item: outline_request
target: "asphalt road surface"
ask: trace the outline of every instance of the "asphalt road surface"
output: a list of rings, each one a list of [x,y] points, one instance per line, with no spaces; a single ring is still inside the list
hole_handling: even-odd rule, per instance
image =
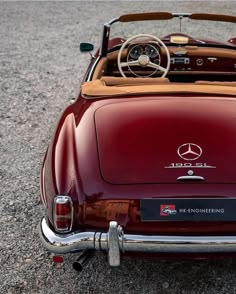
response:
[[[150,293],[202,293],[236,293],[236,261],[231,259],[207,261],[181,261],[123,260],[121,267],[114,269],[109,267],[104,254],[98,254],[82,273],[77,273],[72,269],[70,257],[63,265],[53,265],[49,254],[42,246],[39,240],[37,224],[44,213],[44,208],[37,202],[40,194],[39,183],[39,174],[43,155],[60,114],[65,107],[76,94],[90,57],[79,53],[79,42],[88,41],[98,45],[100,41],[102,24],[106,21],[121,14],[140,11],[209,12],[236,14],[236,1],[201,1],[175,1],[131,2],[127,1],[103,2],[83,2],[0,2],[0,184],[0,293],[58,293],[94,293],[98,294],[135,293],[143,294]]]

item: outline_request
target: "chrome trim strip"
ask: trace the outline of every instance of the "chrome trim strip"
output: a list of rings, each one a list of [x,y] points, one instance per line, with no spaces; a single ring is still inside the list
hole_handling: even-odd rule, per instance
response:
[[[119,21],[119,17],[117,18],[115,18],[111,20],[106,24],[108,25],[112,25],[114,23]]]
[[[85,82],[91,81],[92,80],[92,76],[94,72],[95,68],[97,65],[101,57],[100,54],[96,59],[91,67],[91,70],[90,68],[89,73],[87,77],[86,78]]]
[[[194,253],[225,252],[236,252],[236,236],[211,236],[207,237],[201,236],[194,237],[188,236],[153,236],[131,235],[124,235],[124,245],[126,251],[134,251],[131,249],[135,248],[135,251],[144,252],[150,252],[173,253]]]
[[[191,13],[173,13],[171,14],[175,17],[187,17],[191,16]]]
[[[200,176],[194,176],[189,175],[185,176],[179,176],[177,179],[177,181],[192,181],[190,180],[195,181],[203,181],[205,180],[204,177]]]
[[[214,166],[207,165],[205,166],[167,166],[163,168],[172,169],[186,168],[190,169],[189,168],[193,169],[194,168],[202,168],[200,169],[207,168],[217,168]]]
[[[97,232],[93,231],[87,232],[79,232],[64,234],[58,234],[52,231],[48,225],[45,218],[43,218],[40,224],[40,236],[44,246],[50,251],[61,254],[84,250],[104,250],[108,252],[109,258],[109,262],[111,266],[118,266],[120,263],[120,252],[124,252],[128,251],[137,252],[176,253],[213,253],[236,252],[236,236],[179,236],[141,235],[125,234],[116,221],[111,222],[107,233]]]
[[[45,218],[43,218],[40,224],[40,237],[43,243],[43,244],[48,250],[53,252],[62,254],[81,250],[89,249],[93,250],[95,246],[94,245],[95,232],[85,232],[73,233],[61,234],[53,232],[49,226],[48,225]]]

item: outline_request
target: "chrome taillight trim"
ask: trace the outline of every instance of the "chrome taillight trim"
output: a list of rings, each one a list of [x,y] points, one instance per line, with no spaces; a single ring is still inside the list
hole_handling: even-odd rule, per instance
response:
[[[55,195],[53,206],[53,225],[56,232],[62,233],[66,233],[71,232],[73,226],[74,218],[74,211],[73,202],[70,196],[61,195],[57,195],[56,197]],[[69,228],[67,229],[65,229],[57,228],[56,221],[56,204],[67,204],[65,203],[69,203],[71,207],[71,223]]]

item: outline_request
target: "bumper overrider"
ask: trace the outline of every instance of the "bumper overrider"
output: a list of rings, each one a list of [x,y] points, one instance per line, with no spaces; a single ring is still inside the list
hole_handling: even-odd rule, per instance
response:
[[[94,231],[78,232],[63,234],[58,234],[52,231],[44,217],[40,224],[40,236],[44,246],[50,251],[57,254],[62,254],[85,250],[98,250],[107,251],[110,266],[120,266],[120,253],[129,252],[177,253],[229,253],[236,252],[236,236],[171,236],[149,235],[141,235],[125,234],[121,226],[115,221],[110,221],[107,233]]]

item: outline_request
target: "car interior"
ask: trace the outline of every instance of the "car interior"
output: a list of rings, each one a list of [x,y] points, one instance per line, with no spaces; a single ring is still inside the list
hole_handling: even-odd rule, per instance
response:
[[[137,34],[127,39],[117,38],[113,40],[109,40],[103,39],[103,47],[107,40],[106,49],[101,50],[102,54],[99,55],[91,69],[90,74],[86,81],[82,86],[82,95],[87,96],[114,95],[173,92],[190,92],[223,94],[236,95],[235,91],[236,81],[236,38],[232,37],[226,42],[198,39],[182,33],[172,33],[161,38],[148,34]],[[176,15],[165,13],[159,13],[147,14],[143,14],[125,15],[120,17],[119,21],[127,22],[139,19],[140,20],[179,17],[181,16],[196,19],[218,20],[228,22],[236,22],[236,17],[231,16],[207,14]]]

